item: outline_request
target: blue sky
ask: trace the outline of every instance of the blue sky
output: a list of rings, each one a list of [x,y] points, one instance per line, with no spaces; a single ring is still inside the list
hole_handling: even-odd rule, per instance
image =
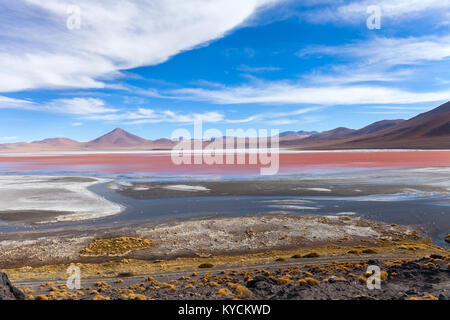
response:
[[[433,108],[450,99],[450,1],[436,0],[313,1],[273,0],[189,0],[122,1],[6,0],[0,7],[0,143],[37,140],[49,137],[65,136],[85,142],[119,126],[146,138],[170,137],[175,128],[191,128],[195,119],[203,120],[205,128],[216,128],[224,132],[227,128],[297,130],[327,130],[340,126],[359,128],[378,120],[408,118]],[[366,23],[372,12],[366,11],[371,4],[380,8],[380,29],[369,29]]]

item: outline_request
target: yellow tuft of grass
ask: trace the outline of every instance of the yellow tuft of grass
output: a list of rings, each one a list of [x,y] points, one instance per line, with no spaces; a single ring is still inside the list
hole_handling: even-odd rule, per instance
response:
[[[30,288],[26,288],[22,291],[24,292],[22,293],[29,294],[36,292]]]
[[[277,280],[278,284],[283,285],[290,283],[292,281],[289,277],[285,276],[283,277],[279,277]]]
[[[172,284],[166,283],[162,283],[161,286],[163,288],[168,288],[172,290],[176,290],[176,286]]]
[[[203,263],[199,265],[198,268],[212,268],[215,266],[211,263]]]
[[[221,288],[218,292],[217,295],[222,296],[231,296],[232,294],[232,293],[229,289],[225,288]]]
[[[237,283],[228,282],[227,285],[228,287],[232,288],[236,288],[240,285]]]
[[[120,238],[100,239],[96,240],[89,244],[89,246],[79,252],[83,255],[90,256],[118,256],[123,255],[131,251],[138,250],[146,249],[158,244],[155,241],[147,239],[138,238],[132,237],[118,237]]]
[[[366,284],[367,282],[367,278],[363,276],[361,276],[358,278],[358,282],[362,284]]]
[[[145,295],[141,294],[130,293],[129,295],[123,294],[119,297],[122,299],[127,300],[147,300],[147,297]]]
[[[313,252],[303,255],[303,258],[315,258],[320,257],[320,254],[316,252]]]
[[[371,248],[366,249],[362,250],[362,253],[367,254],[376,254],[377,252],[377,251]]]
[[[320,285],[320,281],[315,279],[311,277],[308,277],[304,279],[306,282],[307,283],[311,286],[315,286]]]
[[[38,295],[33,299],[38,300],[49,300],[47,296],[45,295]]]
[[[438,300],[438,298],[430,294],[428,295],[427,295],[420,297],[410,297],[409,300]]]
[[[248,299],[252,297],[253,295],[253,293],[246,287],[242,285],[238,285],[236,288],[236,298],[241,299]]]

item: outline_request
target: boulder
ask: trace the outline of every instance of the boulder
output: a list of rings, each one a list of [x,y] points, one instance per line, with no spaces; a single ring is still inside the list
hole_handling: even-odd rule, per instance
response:
[[[25,295],[18,289],[12,285],[7,276],[5,273],[0,272],[0,300],[23,300],[25,299]]]

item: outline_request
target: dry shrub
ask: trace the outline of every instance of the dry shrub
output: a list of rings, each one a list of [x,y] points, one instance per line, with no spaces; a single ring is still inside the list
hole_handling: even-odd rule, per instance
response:
[[[236,298],[241,299],[248,299],[252,297],[253,295],[253,294],[247,287],[240,285],[239,284],[236,288]]]
[[[291,279],[288,277],[280,277],[277,279],[278,283],[278,284],[282,285],[287,284],[291,282]]]
[[[221,288],[218,292],[217,294],[220,296],[228,296],[232,295],[232,293],[229,289],[225,288]]]
[[[312,252],[307,254],[306,254],[302,257],[305,258],[314,258],[321,257],[319,256],[321,255],[316,252]]]
[[[96,240],[89,244],[89,246],[79,252],[83,255],[94,256],[101,256],[106,255],[113,256],[122,255],[134,250],[146,249],[158,244],[155,241],[151,240],[132,237],[118,237],[120,238],[100,239]]]

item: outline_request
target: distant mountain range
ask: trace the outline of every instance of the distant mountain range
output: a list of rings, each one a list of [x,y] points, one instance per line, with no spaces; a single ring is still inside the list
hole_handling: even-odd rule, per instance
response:
[[[341,127],[324,132],[288,131],[280,134],[280,146],[285,148],[318,150],[319,149],[389,149],[393,148],[450,149],[450,101],[430,111],[420,114],[408,120],[385,120],[376,122],[358,130]],[[148,140],[132,134],[122,129],[118,128],[98,138],[88,142],[80,142],[66,138],[51,138],[40,141],[0,144],[0,152],[71,151],[104,151],[127,150],[169,150],[178,142],[164,138],[156,140]]]
[[[386,120],[377,122],[358,130],[354,130],[346,128],[339,128],[310,136],[306,138],[287,141],[283,141],[279,144],[284,147],[307,149],[365,149],[384,148],[388,149],[397,148],[402,149],[407,148],[430,149],[450,149],[450,101],[430,111],[418,115],[408,120]]]

